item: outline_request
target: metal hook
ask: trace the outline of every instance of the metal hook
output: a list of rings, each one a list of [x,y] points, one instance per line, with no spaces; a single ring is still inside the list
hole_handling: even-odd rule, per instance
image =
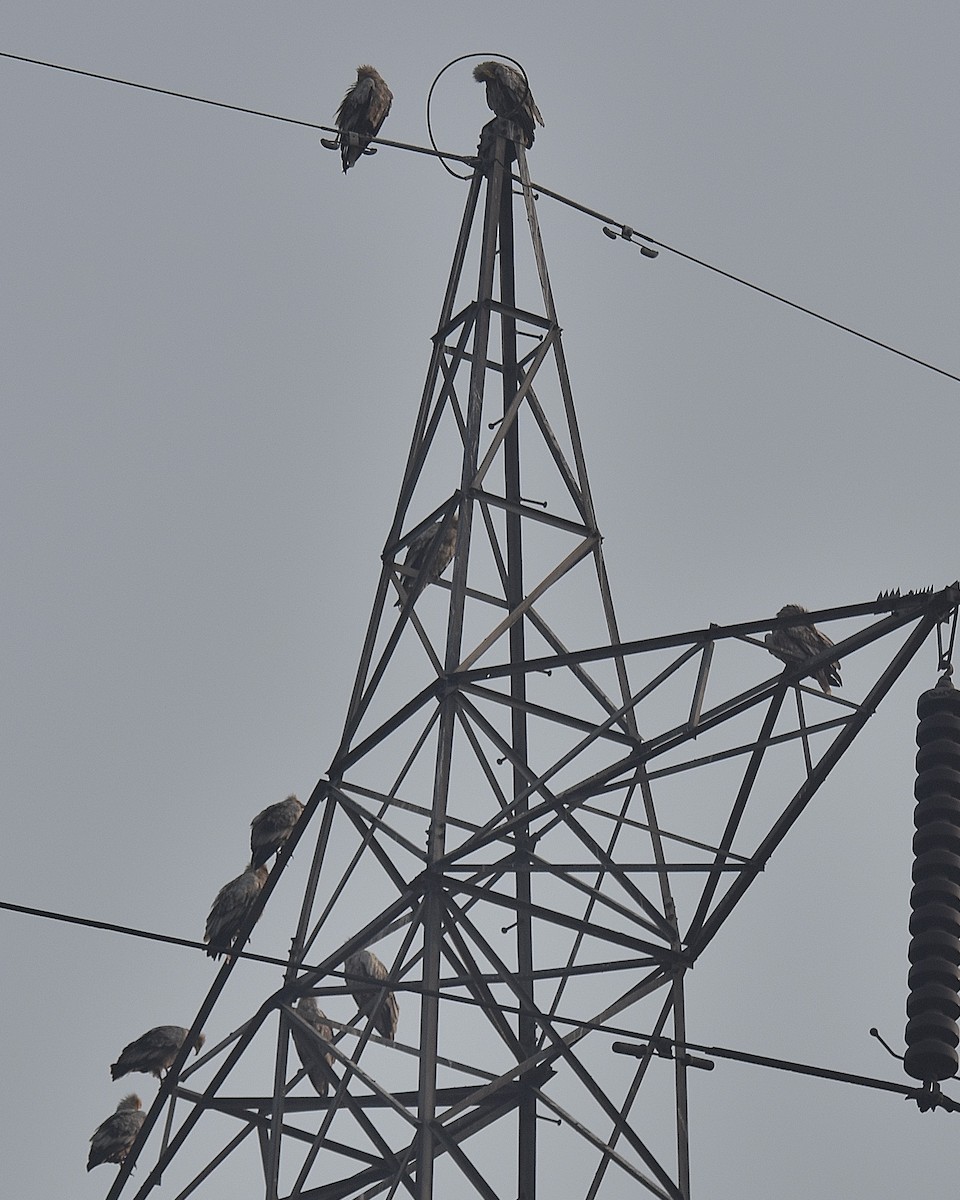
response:
[[[891,1056],[898,1060],[903,1061],[904,1056],[896,1053],[889,1045],[880,1034],[876,1027],[870,1027],[869,1034],[881,1043]]]
[[[937,624],[938,653],[939,657],[938,670],[945,673],[948,677],[952,676],[952,656],[957,632],[958,618],[960,614],[960,606],[953,608],[950,633],[946,649],[943,643],[943,625],[949,616]]]

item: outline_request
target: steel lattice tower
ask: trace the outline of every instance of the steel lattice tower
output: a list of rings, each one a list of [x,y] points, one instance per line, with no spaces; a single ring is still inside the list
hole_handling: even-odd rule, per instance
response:
[[[166,1078],[109,1196],[147,1197],[159,1184],[179,1200],[243,1169],[246,1194],[331,1200],[404,1194],[532,1200],[561,1185],[565,1196],[622,1196],[627,1186],[661,1197],[690,1197],[684,999],[687,975],[920,645],[958,601],[958,587],[815,612],[817,623],[843,622],[838,647],[810,665],[782,668],[766,651],[761,635],[796,618],[770,618],[623,643],[617,626],[525,156],[510,125],[488,125],[469,190],[407,462],[340,745],[272,872],[246,934],[294,857],[306,874],[300,914],[278,984],[242,1025],[186,1068],[186,1048]],[[351,952],[368,945],[385,963],[402,1012],[396,1042],[384,1041],[349,1000],[343,967]],[[333,1027],[331,1085],[324,1099],[311,1089],[290,1046],[296,999],[316,994]],[[845,663],[885,641],[882,670],[847,671],[859,681],[831,697],[804,682],[811,669],[836,656]],[[457,533],[452,573],[435,581],[402,566],[410,543],[437,522],[433,542]],[[216,1043],[215,1012],[231,976],[248,968],[242,957],[224,963],[192,1026]],[[538,1149],[539,1119],[553,1119],[578,1143],[577,1172]],[[464,297],[470,245],[480,259],[477,289]],[[514,245],[516,209],[525,215],[524,252]],[[636,1101],[652,1091],[656,1118]]]

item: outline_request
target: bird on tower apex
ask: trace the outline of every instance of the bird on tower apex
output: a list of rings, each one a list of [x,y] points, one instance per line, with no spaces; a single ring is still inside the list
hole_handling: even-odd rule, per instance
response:
[[[529,148],[534,144],[536,123],[544,127],[544,121],[535,102],[527,79],[524,74],[507,64],[490,59],[474,67],[473,76],[477,82],[484,83],[487,104],[497,119],[485,126],[481,139],[481,155],[490,136],[500,134]]]

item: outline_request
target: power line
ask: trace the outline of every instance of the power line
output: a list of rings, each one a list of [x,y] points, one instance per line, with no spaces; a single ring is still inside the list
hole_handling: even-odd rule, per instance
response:
[[[919,1090],[913,1085],[907,1085],[737,1050],[687,1041],[682,1046],[684,1052],[692,1050],[705,1054],[751,1065],[778,1069],[895,1093],[915,1099]],[[120,924],[102,921],[1,901],[0,909],[50,920],[206,951],[205,943]],[[617,1053],[639,1056],[651,1037],[623,1027],[555,1014],[553,1019],[557,1024],[635,1038],[634,1044],[614,1043],[612,1049]],[[235,952],[233,956],[282,967],[290,965],[287,960],[245,951]],[[653,1040],[653,1052],[670,1058],[676,1044],[672,1039],[659,1037]],[[449,995],[447,999],[486,1009],[487,1004],[474,998]],[[406,990],[425,994],[425,989],[414,986]],[[953,1101],[942,1106],[952,1108]],[[520,1013],[519,1007],[510,1011]]]
[[[247,114],[260,116],[264,118],[321,130],[329,128],[294,118],[285,117],[274,114],[154,86],[28,57],[0,51],[0,56],[17,61],[138,89]]]
[[[643,243],[657,247],[868,343],[949,379],[960,382],[960,376],[834,319],[771,290],[652,237],[635,231],[632,226],[605,215],[538,183],[531,183],[535,191],[619,230],[619,236],[642,249]],[[0,57],[185,100],[302,127],[337,134],[337,128],[132,81],[7,52],[0,51]],[[368,139],[371,143],[471,165],[475,164],[476,156],[462,155],[377,137]]]
[[[534,190],[620,230],[619,235],[612,230],[604,230],[614,237],[618,236],[643,249],[643,243],[648,243],[706,269],[736,283],[876,346],[960,383],[960,376],[866,334],[775,292],[695,256],[634,229],[551,190],[537,183],[530,183]]]
[[[107,922],[16,904],[10,902],[0,901],[0,909],[81,926],[199,950],[207,951],[206,943],[119,924]],[[269,956],[259,955],[245,950],[229,953],[234,957],[240,957],[283,967],[288,965],[287,960]]]
[[[652,1038],[642,1036],[634,1043],[614,1042],[611,1047],[614,1053],[640,1058],[653,1054],[670,1059],[677,1058],[691,1066],[712,1070],[714,1065],[711,1058],[720,1058],[755,1066],[882,1091],[891,1092],[916,1101],[921,1112],[939,1108],[949,1112],[960,1112],[960,1103],[941,1091],[938,1082],[931,1085],[904,1084],[794,1061],[716,1046],[711,1046],[685,1041],[681,1043],[662,1036]],[[707,1060],[695,1059],[688,1054],[691,1049],[710,1056]]]
[[[335,134],[339,133],[338,128],[241,106],[89,71],[0,51],[0,57],[124,86],[197,103],[311,129]],[[475,156],[465,156],[383,138],[370,138],[372,142],[433,157],[446,158],[470,164],[475,161]]]

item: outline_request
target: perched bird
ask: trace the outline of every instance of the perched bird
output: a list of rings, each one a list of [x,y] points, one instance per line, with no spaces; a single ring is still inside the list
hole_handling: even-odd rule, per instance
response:
[[[485,84],[487,106],[498,116],[513,122],[520,126],[524,136],[524,144],[529,148],[534,144],[535,122],[542,127],[544,122],[534,100],[527,81],[521,73],[507,64],[492,60],[480,63],[474,68],[473,75],[474,79]]]
[[[331,1052],[324,1049],[321,1044],[306,1031],[296,1024],[291,1022],[291,1030],[296,1050],[312,1084],[319,1096],[324,1097],[328,1094],[329,1080],[319,1063],[324,1062],[332,1066],[336,1058]],[[314,1029],[320,1037],[328,1041],[332,1039],[332,1030],[313,996],[302,996],[296,1006],[296,1013]]]
[[[123,1163],[145,1118],[140,1098],[135,1094],[130,1094],[120,1101],[115,1112],[98,1127],[90,1139],[91,1145],[87,1165],[87,1171],[103,1163]]]
[[[367,147],[371,138],[376,136],[390,110],[393,97],[392,93],[376,69],[369,65],[362,65],[357,68],[357,80],[347,91],[338,109],[335,119],[339,132],[338,139],[344,173],[356,163]],[[348,135],[352,133],[358,135],[359,141],[355,144]]]
[[[297,823],[305,807],[294,794],[285,799],[268,807],[258,814],[251,823],[251,865],[255,868],[261,866],[274,854],[279,851]]]
[[[250,864],[244,873],[221,888],[214,901],[207,919],[204,940],[209,943],[207,954],[214,958],[218,958],[229,950],[231,944],[244,923],[268,876],[267,866],[254,867]]]
[[[439,578],[452,559],[456,548],[458,521],[458,514],[454,513],[443,536],[434,544],[443,523],[442,519],[435,522],[419,533],[410,543],[403,565],[410,569],[418,575],[424,571],[419,588],[414,574],[405,577],[406,586],[410,589],[416,589],[416,595],[425,586]],[[401,606],[402,599],[397,599],[396,607]]]
[[[765,635],[764,643],[769,652],[788,665],[804,662],[818,655],[835,643],[811,623],[807,623],[774,630]],[[825,694],[831,694],[831,686],[841,686],[839,662],[829,662],[821,665],[814,674]],[[787,604],[778,611],[777,617],[797,616],[809,611],[801,605]]]
[[[369,950],[363,949],[350,956],[344,964],[348,990],[362,1012],[372,1012],[383,994],[383,986],[388,976],[387,969],[379,958]],[[387,991],[377,1011],[375,1027],[382,1036],[391,1041],[395,1036],[398,1024],[399,1008],[394,991]]]
[[[187,1037],[189,1032],[187,1028],[171,1025],[165,1025],[154,1028],[124,1047],[117,1061],[110,1066],[111,1078],[115,1081],[130,1072],[152,1073],[157,1079],[170,1068]],[[199,1033],[192,1045],[198,1055],[205,1041],[205,1034]]]

